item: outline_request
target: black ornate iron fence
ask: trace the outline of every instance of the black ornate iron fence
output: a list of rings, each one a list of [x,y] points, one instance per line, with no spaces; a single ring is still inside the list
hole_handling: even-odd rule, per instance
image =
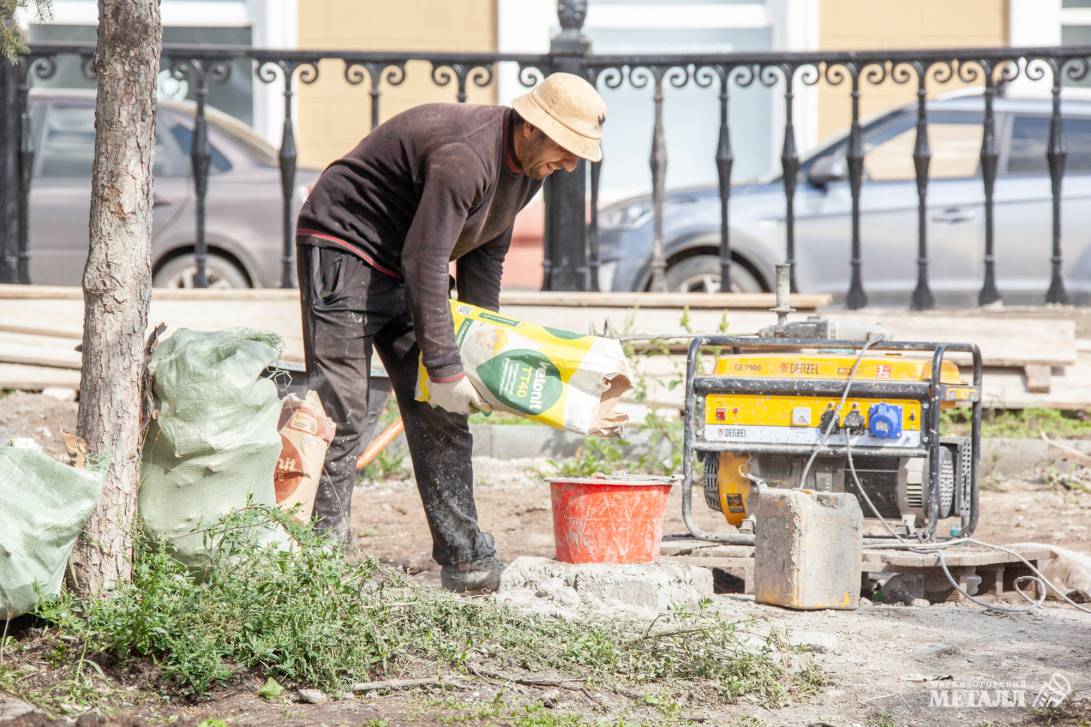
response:
[[[1045,303],[1069,303],[1063,273],[1062,190],[1068,153],[1061,107],[1061,85],[1086,79],[1091,71],[1091,46],[1020,48],[951,49],[920,51],[714,54],[595,55],[581,30],[586,11],[586,1],[559,0],[558,13],[562,28],[547,54],[477,53],[420,53],[264,50],[246,47],[165,46],[163,54],[174,77],[190,82],[196,100],[191,161],[196,202],[195,237],[196,285],[205,285],[205,221],[210,159],[205,104],[210,83],[226,82],[233,62],[250,60],[256,79],[265,84],[281,83],[285,102],[279,158],[283,203],[282,287],[294,285],[291,195],[295,187],[297,152],[293,99],[298,85],[316,82],[322,61],[341,61],[344,80],[351,87],[366,86],[371,102],[371,126],[378,124],[383,90],[404,83],[409,63],[429,64],[431,81],[438,87],[453,87],[455,101],[466,102],[468,86],[485,88],[494,82],[501,67],[515,67],[520,84],[528,87],[555,69],[581,74],[603,89],[649,88],[654,111],[649,161],[653,230],[649,289],[664,290],[667,263],[663,224],[668,154],[663,118],[664,88],[704,87],[719,95],[719,128],[709,145],[718,175],[720,290],[730,290],[733,260],[731,211],[734,152],[728,110],[735,90],[757,87],[779,90],[783,107],[783,134],[779,158],[784,200],[783,260],[796,263],[796,195],[801,166],[793,114],[800,87],[847,86],[851,120],[844,152],[851,205],[848,253],[850,275],[845,304],[854,309],[867,305],[861,242],[861,193],[866,182],[860,108],[861,88],[889,84],[916,87],[916,123],[912,159],[917,200],[917,281],[908,304],[916,310],[936,305],[929,279],[928,200],[932,153],[929,135],[928,84],[980,84],[983,101],[979,175],[984,195],[984,252],[979,302],[984,305],[1000,300],[996,271],[994,194],[1000,155],[993,103],[1017,79],[1050,83],[1051,112],[1045,154],[1052,194],[1051,277]],[[29,282],[28,210],[34,154],[27,95],[35,80],[50,78],[60,55],[78,55],[84,74],[91,79],[93,46],[39,43],[17,66],[0,71],[0,97],[5,109],[0,126],[0,236],[3,280]],[[574,174],[551,176],[546,186],[545,288],[558,290],[597,290],[600,263],[598,217],[601,164],[580,165]],[[590,220],[585,212],[590,193]]]

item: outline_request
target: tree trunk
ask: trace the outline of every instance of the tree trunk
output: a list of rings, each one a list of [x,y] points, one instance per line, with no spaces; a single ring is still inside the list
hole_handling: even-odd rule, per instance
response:
[[[152,226],[152,177],[156,107],[156,81],[162,44],[159,0],[99,0],[98,43],[93,63],[98,81],[95,153],[91,188],[90,247],[83,279],[85,309],[78,431],[92,453],[107,459],[103,494],[72,556],[76,589],[85,595],[102,593],[131,578],[133,525],[139,473],[142,389],[145,367],[143,341],[151,292],[150,249]]]

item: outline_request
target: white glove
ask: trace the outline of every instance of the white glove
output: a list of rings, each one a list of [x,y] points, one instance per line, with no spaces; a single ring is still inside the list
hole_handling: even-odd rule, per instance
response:
[[[492,412],[492,406],[483,399],[466,376],[453,381],[439,382],[430,379],[428,383],[430,404],[434,407],[439,407],[451,413],[467,415],[473,411]]]

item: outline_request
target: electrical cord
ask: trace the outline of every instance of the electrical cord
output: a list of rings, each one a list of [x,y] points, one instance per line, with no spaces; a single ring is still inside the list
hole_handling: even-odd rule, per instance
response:
[[[859,366],[865,354],[870,347],[884,339],[880,338],[869,338],[864,344],[858,353],[851,369],[838,406],[833,411],[833,415],[828,422],[820,438],[815,444],[802,472],[799,482],[794,489],[800,489],[804,487],[811,468],[819,452],[826,449],[828,441],[834,427],[839,421],[840,413],[846,402],[858,371]],[[846,433],[846,444],[848,447],[849,437]]]
[[[846,454],[852,479],[858,493],[862,496],[872,513],[901,546],[919,554],[934,555],[948,581],[959,593],[970,601],[988,610],[1008,613],[1025,614],[1041,608],[1050,589],[1075,608],[1089,614],[1091,610],[1077,603],[1055,585],[1035,566],[1019,553],[1008,548],[971,538],[957,538],[935,543],[912,542],[899,535],[881,515],[861,484],[855,468],[851,445],[846,443]],[[1004,552],[1014,556],[1030,569],[1034,575],[1018,577],[1013,584],[1017,593],[1031,605],[1027,607],[1012,607],[986,602],[968,593],[951,574],[943,554],[945,548],[967,543],[971,543],[979,546]],[[1031,582],[1036,582],[1039,594],[1036,599],[1030,598],[1020,586]],[[865,547],[873,548],[890,547],[887,543],[869,543]]]
[[[845,451],[854,485],[872,513],[899,545],[914,552],[934,556],[951,586],[971,602],[988,610],[1010,613],[1025,614],[1041,608],[1050,589],[1062,599],[1082,612],[1091,613],[1091,610],[1077,603],[1063,592],[1021,554],[1005,547],[970,538],[957,538],[935,543],[912,542],[900,535],[879,512],[860,482],[852,453],[851,437],[846,433]],[[1018,594],[1031,605],[1019,608],[985,602],[968,593],[951,574],[943,553],[946,548],[965,543],[971,543],[979,546],[1004,552],[1015,557],[1030,569],[1034,575],[1018,577],[1013,584]],[[856,356],[839,403],[820,438],[816,443],[804,467],[796,490],[804,487],[811,468],[818,454],[827,448],[829,438],[849,395],[861,362],[868,349],[883,338],[867,339]],[[1037,583],[1038,598],[1029,597],[1021,586],[1031,582]],[[890,543],[868,543],[867,548],[890,547]],[[766,484],[758,478],[746,476],[761,487]]]
[[[872,548],[903,547],[920,554],[933,555],[951,586],[969,601],[990,611],[1020,614],[1029,613],[1042,607],[1050,589],[1066,602],[1082,612],[1091,613],[1090,609],[1077,603],[1055,585],[1035,566],[1021,554],[1011,549],[972,538],[955,538],[935,543],[911,542],[896,532],[879,512],[861,484],[855,467],[850,436],[846,433],[845,450],[854,486],[874,516],[894,539],[896,544],[885,541],[868,543],[865,547]],[[985,602],[968,593],[951,574],[943,553],[944,548],[969,543],[1007,553],[1015,557],[1030,569],[1033,575],[1016,577],[1014,584],[1017,593],[1031,605],[1019,608]],[[804,488],[811,467],[818,454],[827,448],[829,438],[849,395],[861,362],[868,349],[884,338],[873,338],[866,341],[855,358],[839,403],[806,462],[796,489]],[[1038,598],[1029,597],[1021,586],[1031,582],[1037,583]],[[765,480],[743,472],[743,476],[755,483],[760,490],[768,486]]]

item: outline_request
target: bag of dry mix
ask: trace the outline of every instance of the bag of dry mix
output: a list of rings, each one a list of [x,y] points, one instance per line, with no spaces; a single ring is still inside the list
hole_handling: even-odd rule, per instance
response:
[[[456,339],[465,373],[478,391],[495,409],[523,416],[548,425],[584,434],[611,436],[619,434],[629,417],[614,411],[620,397],[631,388],[632,373],[620,343],[616,340],[530,324],[458,301],[451,301]],[[427,373],[420,363],[416,400],[429,402]]]

